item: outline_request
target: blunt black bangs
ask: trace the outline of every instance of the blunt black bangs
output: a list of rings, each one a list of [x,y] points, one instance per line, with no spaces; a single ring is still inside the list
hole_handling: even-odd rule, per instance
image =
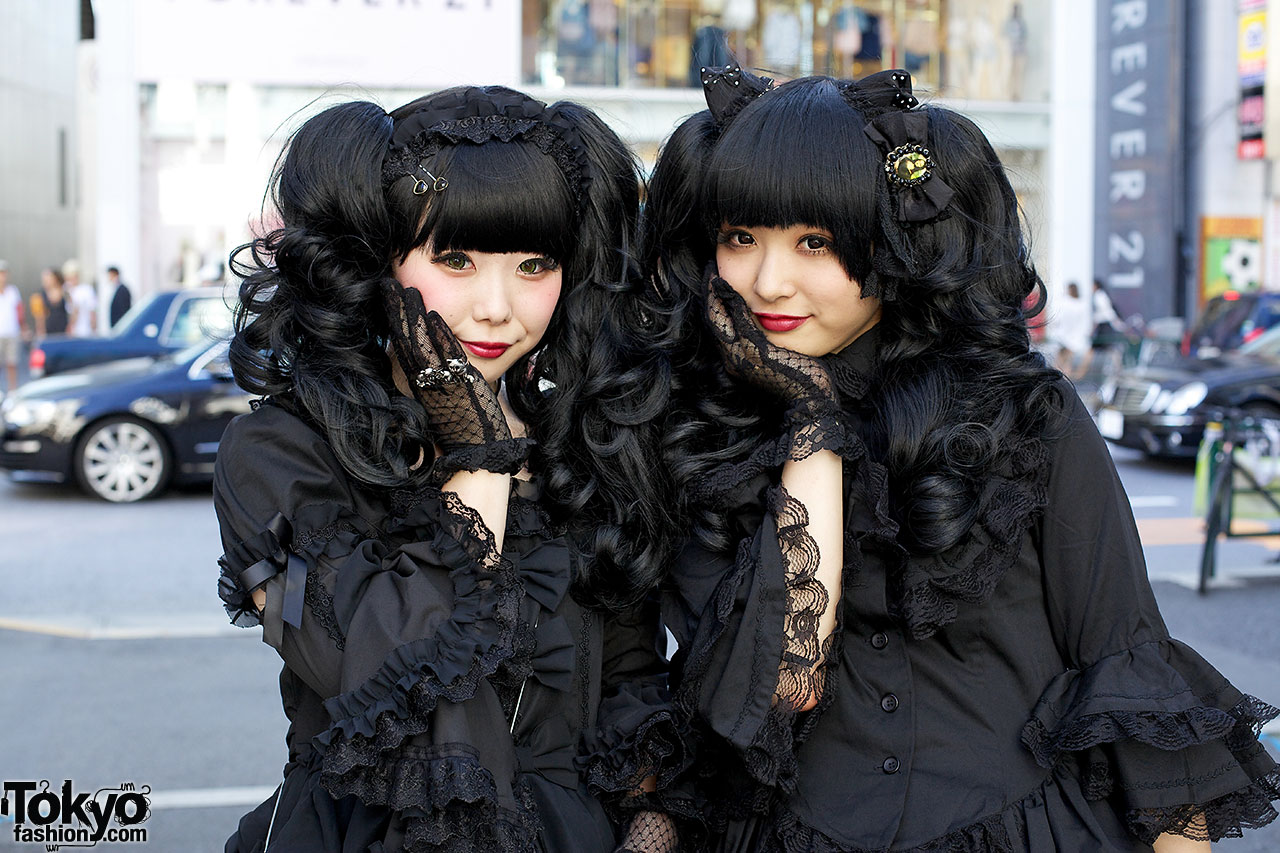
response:
[[[876,194],[883,177],[880,151],[862,132],[866,119],[845,102],[830,78],[802,78],[762,94],[731,121],[711,156],[702,199],[713,229],[725,221],[746,227],[787,227],[804,224],[827,228],[835,237],[842,256],[866,254],[876,223]]]
[[[429,163],[432,174],[447,179],[448,185],[442,192],[427,192],[427,211],[409,249],[431,242],[436,251],[451,250],[499,253],[516,252],[546,255],[562,264],[567,264],[576,239],[575,204],[566,180],[555,161],[529,142],[517,141],[505,143],[494,140],[478,145],[463,143],[442,149]],[[411,192],[406,180],[404,191]]]

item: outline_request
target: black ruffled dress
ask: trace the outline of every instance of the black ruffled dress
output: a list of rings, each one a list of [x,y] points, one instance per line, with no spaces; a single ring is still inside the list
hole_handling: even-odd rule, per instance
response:
[[[544,851],[592,853],[614,849],[616,830],[585,780],[592,775],[598,788],[625,787],[608,768],[658,767],[646,754],[675,759],[670,715],[660,709],[666,668],[655,648],[656,612],[606,616],[577,604],[569,593],[576,553],[549,529],[527,482],[515,481],[502,556],[494,554],[492,536],[477,514],[447,492],[392,493],[351,482],[322,436],[278,405],[265,404],[230,424],[220,445],[214,495],[224,547],[220,593],[236,625],[258,625],[285,662],[280,681],[288,731],[289,759],[280,791],[242,819],[226,851],[262,851],[270,825],[270,851]],[[267,605],[260,619],[247,593],[266,576]]]
[[[1065,417],[1056,438],[1029,437],[1013,446],[982,494],[978,522],[964,541],[938,557],[911,557],[896,543],[896,525],[886,511],[885,473],[855,435],[845,441],[845,567],[838,627],[820,672],[822,699],[812,712],[788,713],[773,699],[788,672],[784,652],[817,628],[807,555],[804,509],[777,486],[787,442],[764,445],[753,460],[716,472],[703,498],[724,500],[741,540],[731,554],[689,547],[679,560],[663,613],[681,646],[677,699],[701,739],[696,783],[721,851],[959,851],[1141,851],[1166,831],[1217,840],[1272,821],[1280,791],[1280,772],[1256,736],[1278,710],[1242,693],[1190,648],[1169,636],[1154,599],[1130,508],[1104,443],[1072,389],[1064,382]],[[867,385],[876,335],[867,335],[835,358],[834,371],[853,425]]]

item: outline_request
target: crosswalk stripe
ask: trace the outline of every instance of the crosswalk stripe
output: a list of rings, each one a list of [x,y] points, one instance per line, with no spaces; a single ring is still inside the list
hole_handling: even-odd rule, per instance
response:
[[[152,809],[208,808],[238,806],[256,806],[271,797],[275,790],[275,786],[244,786],[240,787],[206,788],[153,791],[147,795]]]

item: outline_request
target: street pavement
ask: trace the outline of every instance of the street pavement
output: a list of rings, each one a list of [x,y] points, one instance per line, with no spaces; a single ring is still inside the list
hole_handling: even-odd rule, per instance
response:
[[[278,657],[251,632],[229,627],[215,592],[220,544],[207,488],[188,489],[142,505],[116,506],[92,500],[67,487],[24,485],[0,481],[0,780],[48,780],[55,794],[68,779],[76,792],[130,784],[149,787],[154,813],[143,825],[149,833],[145,850],[184,853],[218,852],[240,815],[271,794],[285,758],[285,721],[277,694]],[[1205,598],[1194,592],[1202,534],[1192,511],[1190,464],[1149,462],[1139,454],[1116,449],[1114,457],[1138,516],[1152,583],[1172,633],[1193,646],[1244,690],[1280,705],[1280,566],[1270,562],[1280,540],[1236,540],[1221,545],[1220,575]],[[1280,851],[1280,824],[1214,846],[1225,853]],[[43,846],[14,842],[12,816],[0,816],[0,851],[35,851]],[[1269,746],[1280,755],[1280,727],[1268,732]]]

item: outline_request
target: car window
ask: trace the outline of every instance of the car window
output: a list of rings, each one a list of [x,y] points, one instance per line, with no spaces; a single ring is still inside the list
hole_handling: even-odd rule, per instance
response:
[[[1239,340],[1241,327],[1249,316],[1256,304],[1256,298],[1243,295],[1233,301],[1219,298],[1209,303],[1191,338],[1196,345],[1208,344],[1223,349],[1228,349],[1230,344]]]
[[[1254,340],[1242,346],[1239,352],[1269,356],[1280,356],[1280,326],[1274,326]]]
[[[189,297],[181,300],[176,310],[166,336],[165,344],[171,346],[189,346],[200,342],[230,336],[232,318],[230,310],[220,297]]]

